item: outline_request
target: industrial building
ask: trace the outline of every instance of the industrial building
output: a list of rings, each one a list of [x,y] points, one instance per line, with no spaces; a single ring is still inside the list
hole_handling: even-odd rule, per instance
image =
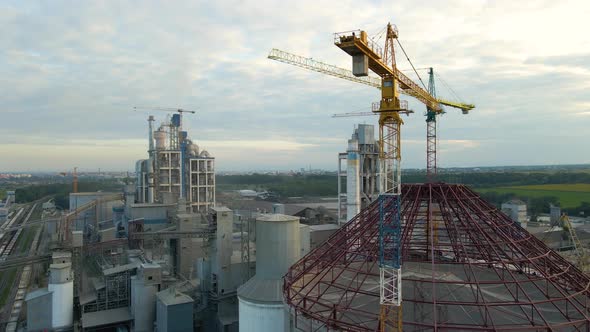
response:
[[[351,139],[349,139],[347,152],[338,154],[338,223],[341,224],[353,218],[359,211],[367,206],[379,196],[379,146],[374,133],[374,126],[367,124],[359,124],[353,133]]]
[[[527,208],[526,203],[520,200],[514,199],[502,204],[501,203],[501,208],[502,212],[509,216],[515,223],[519,224],[522,228],[527,228],[528,217],[527,216]]]
[[[149,126],[149,159],[140,160],[136,161],[136,203],[163,203],[166,193],[170,193],[173,200],[178,201],[181,197],[190,203],[191,212],[205,212],[215,205],[215,159],[205,150],[200,150],[200,147],[189,138],[187,131],[182,130],[182,113],[180,112],[163,123],[154,131],[153,125],[154,117],[150,116],[148,120]]]

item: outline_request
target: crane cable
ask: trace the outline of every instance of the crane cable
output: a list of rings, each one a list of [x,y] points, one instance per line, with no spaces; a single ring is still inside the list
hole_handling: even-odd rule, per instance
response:
[[[450,86],[439,74],[435,72],[435,74],[438,78],[449,90],[457,100],[457,101],[461,101],[462,100],[458,95]]]
[[[387,27],[385,27],[371,37],[372,40],[376,43],[382,38]],[[376,38],[378,35],[378,37],[375,41],[375,36]]]
[[[396,38],[397,41],[406,58],[412,67],[417,76],[425,90],[428,90],[425,85],[422,79],[418,73],[416,69],[411,61],[408,56],[406,52],[398,38]]]

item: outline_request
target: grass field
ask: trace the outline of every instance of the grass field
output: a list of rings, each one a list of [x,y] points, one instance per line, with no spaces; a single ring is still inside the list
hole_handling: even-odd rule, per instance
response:
[[[13,283],[15,279],[17,271],[17,268],[13,268],[8,270],[2,271],[2,279],[3,277],[2,284],[2,288],[0,291],[0,309],[5,305]]]
[[[496,192],[500,194],[513,193],[518,196],[528,197],[533,198],[537,197],[552,196],[557,197],[563,208],[571,208],[578,207],[583,202],[590,202],[590,184],[548,184],[546,185],[532,185],[524,186],[502,187],[480,189],[476,190],[483,193],[486,192]]]

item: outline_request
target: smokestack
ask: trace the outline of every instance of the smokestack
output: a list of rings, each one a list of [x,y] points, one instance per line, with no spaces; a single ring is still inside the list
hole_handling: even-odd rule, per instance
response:
[[[148,147],[149,145],[149,156],[152,157],[154,149],[153,129],[153,126],[154,118],[151,114],[148,118],[149,128],[149,132],[148,136],[149,142]]]
[[[155,178],[154,169],[155,157],[154,148],[153,125],[154,117],[150,115],[148,119],[149,127],[149,132],[148,136],[149,140],[149,159],[147,163],[148,181],[148,196],[147,200],[150,204],[154,202],[154,176]]]

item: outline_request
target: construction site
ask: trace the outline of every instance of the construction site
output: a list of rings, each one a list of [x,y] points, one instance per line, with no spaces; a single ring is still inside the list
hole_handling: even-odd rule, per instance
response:
[[[18,290],[13,293],[3,331],[238,331],[242,332],[317,331],[590,331],[590,277],[586,274],[587,254],[567,215],[555,211],[549,231],[544,236],[532,235],[519,214],[519,202],[500,210],[463,184],[440,182],[437,178],[437,119],[447,111],[476,112],[476,105],[436,95],[435,70],[428,67],[426,84],[410,61],[418,83],[398,68],[397,58],[409,58],[399,40],[397,26],[388,23],[377,36],[369,36],[363,29],[333,34],[333,44],[351,58],[351,70],[272,48],[267,58],[311,71],[377,88],[370,113],[335,113],[334,117],[373,116],[377,124],[358,124],[350,137],[342,137],[342,153],[329,157],[338,162],[337,220],[312,224],[286,211],[284,204],[274,203],[269,211],[234,207],[231,201],[217,200],[215,156],[190,137],[184,123],[193,111],[182,109],[134,109],[146,112],[146,158],[136,161],[133,181],[120,192],[78,192],[76,176],[67,211],[27,222],[35,206],[12,213],[7,210],[14,201],[13,192],[2,211],[0,271],[18,268]],[[425,115],[426,183],[406,183],[401,176],[403,122],[416,120],[418,112]],[[9,256],[22,230],[41,224],[28,251],[16,256]],[[411,110],[402,95],[414,99],[426,108]],[[169,113],[157,124],[158,111]],[[554,233],[554,242],[542,240]]]

